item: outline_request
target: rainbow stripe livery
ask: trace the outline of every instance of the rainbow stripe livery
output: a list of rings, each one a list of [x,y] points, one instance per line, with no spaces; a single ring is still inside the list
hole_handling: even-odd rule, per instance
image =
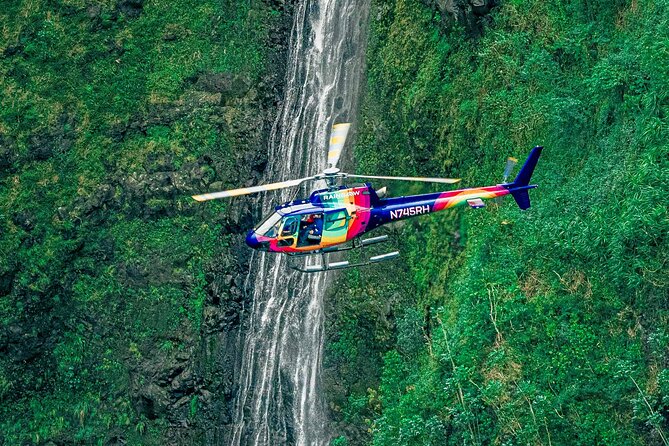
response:
[[[529,182],[543,147],[535,147],[530,153],[523,167],[513,182],[484,187],[463,189],[436,193],[390,198],[381,198],[369,183],[353,187],[343,186],[313,192],[308,200],[298,200],[283,204],[259,226],[247,234],[246,243],[254,249],[291,254],[324,252],[344,243],[358,239],[364,234],[384,224],[403,219],[423,215],[466,204],[474,208],[484,207],[484,200],[511,195],[522,210],[530,207],[528,191],[536,187]]]

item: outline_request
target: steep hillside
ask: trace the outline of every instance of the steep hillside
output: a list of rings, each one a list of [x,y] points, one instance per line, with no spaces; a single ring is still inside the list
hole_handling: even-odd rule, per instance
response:
[[[417,445],[440,444],[669,445],[669,217],[666,194],[669,189],[669,4],[665,1],[507,1],[465,26],[451,25],[437,8],[414,0],[376,0],[372,14],[367,91],[356,152],[360,172],[461,176],[464,186],[500,183],[506,156],[523,159],[534,145],[546,146],[534,178],[540,187],[531,193],[533,208],[521,213],[510,198],[481,210],[459,209],[392,229],[404,259],[393,265],[342,274],[330,303],[325,365],[336,438],[332,444]],[[390,184],[392,194],[408,192],[400,185]]]
[[[194,204],[189,194],[236,185],[259,177],[266,165],[264,146],[278,101],[292,11],[290,2],[266,2],[118,0],[11,1],[2,2],[0,21],[0,254],[0,444],[177,444],[216,443],[229,420],[239,316],[244,298],[243,283],[247,262],[241,233],[252,223],[250,202]]]

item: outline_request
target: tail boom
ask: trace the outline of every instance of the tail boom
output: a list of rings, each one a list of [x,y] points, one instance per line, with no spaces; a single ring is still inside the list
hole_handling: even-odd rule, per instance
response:
[[[435,212],[465,204],[470,200],[481,199],[489,199],[503,196],[512,193],[502,185],[465,189],[428,194],[400,197],[380,200],[380,206],[373,208],[369,229],[394,221]]]
[[[397,220],[435,212],[465,204],[469,204],[473,207],[480,207],[480,201],[500,197],[511,194],[521,210],[530,208],[529,190],[538,187],[529,183],[543,147],[538,146],[533,148],[519,173],[513,182],[491,186],[450,191],[429,194],[383,199],[379,200],[378,207],[373,208],[368,230],[376,227]]]

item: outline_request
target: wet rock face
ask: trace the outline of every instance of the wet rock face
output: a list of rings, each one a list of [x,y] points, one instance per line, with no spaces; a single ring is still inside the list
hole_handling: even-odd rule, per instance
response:
[[[149,419],[166,418],[172,423],[180,426],[188,415],[191,399],[197,398],[198,386],[193,371],[193,364],[190,360],[192,353],[188,348],[177,348],[172,345],[191,345],[192,338],[176,339],[167,347],[151,343],[146,344],[140,360],[135,360],[136,364],[130,368],[131,392],[133,405],[138,413]]]
[[[181,346],[178,350],[161,349],[159,340],[140,347],[141,358],[128,358],[134,365],[130,370],[134,408],[149,419],[164,418],[169,422],[170,444],[225,444],[234,414],[234,394],[238,376],[244,337],[244,314],[251,306],[245,282],[252,251],[238,248],[244,245],[244,233],[260,216],[249,201],[236,203],[234,208],[219,217],[222,231],[227,234],[237,234],[231,248],[222,248],[215,258],[204,266],[206,296],[198,332],[183,332],[180,339],[173,341]],[[275,69],[269,69],[258,85],[252,85],[248,79],[224,73],[201,73],[187,81],[191,84],[186,95],[173,103],[157,105],[144,116],[125,127],[112,130],[122,139],[133,132],[144,132],[153,125],[166,125],[189,114],[194,108],[205,107],[212,109],[211,118],[239,144],[248,149],[233,154],[232,159],[220,160],[206,155],[193,162],[177,166],[169,158],[149,159],[143,168],[123,177],[110,178],[108,187],[101,187],[92,200],[77,203],[68,213],[105,216],[109,213],[98,211],[112,205],[137,218],[150,219],[176,211],[170,204],[178,197],[209,190],[222,189],[232,184],[258,183],[268,162],[265,148],[282,93],[283,63],[279,63]],[[147,284],[160,279],[159,262],[155,263],[156,270],[146,271],[134,265],[124,265],[119,271],[130,284]],[[276,31],[277,41],[281,43],[271,57],[278,61],[285,57],[292,19],[285,17],[286,26]],[[178,210],[179,213],[198,212],[198,206]],[[239,167],[233,171],[238,178],[230,177],[230,163]],[[291,2],[281,2],[282,9],[292,10]],[[161,208],[160,199],[169,204]]]
[[[137,19],[143,12],[144,0],[119,0],[114,4],[108,5],[111,9],[99,4],[92,4],[86,7],[85,14],[90,21],[90,28],[93,33],[102,29],[108,29],[112,27],[113,23],[118,22],[120,18],[129,19]]]
[[[244,284],[249,258],[247,252],[241,252],[239,257],[231,256],[229,252],[222,251],[207,267],[205,272],[208,285],[205,290],[207,294],[199,332],[193,332],[191,325],[183,325],[167,339],[161,338],[148,339],[141,345],[135,346],[126,358],[130,380],[129,394],[135,411],[149,420],[164,419],[169,423],[169,444],[224,444],[227,427],[233,420],[232,404],[235,384],[238,380],[237,369],[241,346],[239,333],[243,309],[247,305]],[[152,274],[145,277],[140,271],[128,271],[130,275],[135,274],[142,280],[155,280]],[[164,333],[155,335],[162,337]]]
[[[91,240],[85,235],[95,227],[106,228],[119,218],[149,220],[179,215],[195,215],[205,208],[183,199],[191,194],[259,181],[268,163],[266,150],[269,133],[282,94],[283,70],[290,33],[292,1],[271,0],[285,15],[278,29],[272,31],[269,67],[258,83],[227,73],[201,73],[185,84],[185,93],[173,101],[148,105],[126,122],[108,123],[109,129],[101,129],[113,144],[121,144],[128,138],[149,134],[154,126],[172,127],[196,114],[241,149],[229,156],[218,149],[186,162],[163,155],[147,158],[131,168],[116,164],[112,156],[104,162],[105,177],[96,178],[96,184],[71,200],[49,209],[64,240],[70,240],[66,261],[87,258],[91,260],[90,270],[108,266],[113,270],[113,278],[122,287],[143,287],[171,283],[188,290],[193,284],[193,278],[180,270],[176,257],[139,262],[125,258],[115,251],[115,239]],[[236,203],[214,219],[223,234],[234,234],[234,239],[203,267],[205,300],[200,324],[159,333],[154,338],[143,341],[121,361],[124,372],[123,396],[129,398],[135,412],[149,420],[167,420],[169,427],[168,444],[225,444],[227,426],[232,422],[234,389],[243,340],[243,312],[250,307],[245,283],[251,252],[244,245],[244,233],[260,217],[250,201]],[[13,324],[0,328],[0,356],[9,370],[25,376],[26,390],[39,389],[38,381],[56,368],[51,353],[69,328],[61,329],[72,316],[64,313],[66,307],[46,298],[55,295],[66,296],[77,277],[65,277],[55,282],[59,289],[47,289],[29,296],[19,295],[22,266],[18,264],[0,272],[0,297],[9,296],[27,301],[26,313],[38,315],[30,324]],[[0,178],[15,171],[16,163],[54,161],[72,149],[77,138],[77,116],[66,112],[55,122],[36,129],[18,143],[12,136],[0,135]],[[118,0],[105,7],[92,5],[84,11],[93,32],[110,27],[112,22],[140,17],[145,3],[141,0]],[[7,216],[13,225],[25,233],[25,246],[43,235],[43,216],[18,211]],[[99,319],[91,319],[83,336],[91,336],[91,330],[113,336],[116,325],[101,311]],[[127,444],[125,432],[110,432],[105,444]],[[119,54],[124,50],[111,43],[101,48],[101,54]],[[183,30],[171,27],[163,38],[168,40],[178,39]],[[5,56],[21,55],[22,45],[5,49]],[[20,394],[25,388],[18,386],[12,390]]]

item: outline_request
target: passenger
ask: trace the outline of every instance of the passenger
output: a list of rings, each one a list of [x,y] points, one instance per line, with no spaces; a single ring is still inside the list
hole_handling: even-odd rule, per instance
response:
[[[301,219],[300,224],[300,228],[298,240],[298,246],[302,246],[306,244],[311,244],[309,237],[309,233],[313,225],[314,218],[313,214],[305,214]]]
[[[308,240],[314,242],[314,244],[320,242],[322,235],[321,230],[322,232],[322,223],[321,214],[314,214],[312,219],[312,223],[309,228],[309,234],[307,237]]]

